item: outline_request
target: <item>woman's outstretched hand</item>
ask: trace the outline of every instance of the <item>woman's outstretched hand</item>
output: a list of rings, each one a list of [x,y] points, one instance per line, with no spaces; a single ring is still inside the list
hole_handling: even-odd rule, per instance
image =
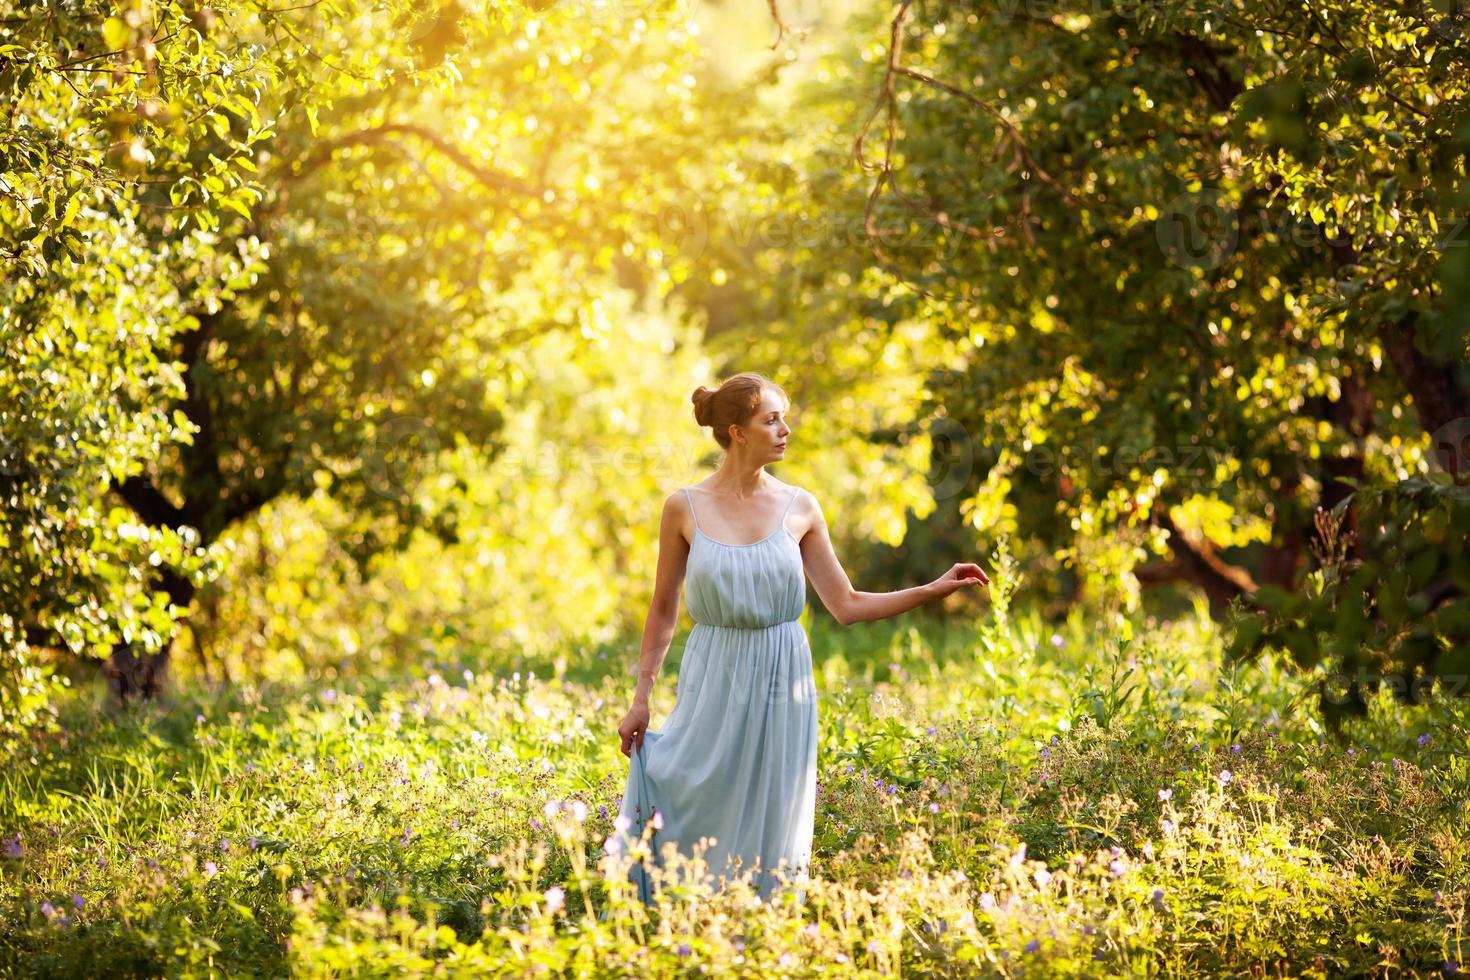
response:
[[[987,587],[991,582],[979,565],[972,563],[956,563],[942,576],[931,584],[937,595],[941,597],[949,595],[962,588],[978,585]]]
[[[618,729],[621,742],[621,750],[624,755],[630,757],[635,741],[637,747],[641,749],[650,718],[648,703],[636,699]]]

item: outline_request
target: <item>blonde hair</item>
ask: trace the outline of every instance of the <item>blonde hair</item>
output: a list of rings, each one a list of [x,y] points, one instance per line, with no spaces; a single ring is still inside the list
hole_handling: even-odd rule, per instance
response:
[[[768,389],[775,391],[789,407],[790,398],[781,386],[766,376],[755,372],[742,372],[728,378],[715,390],[702,385],[695,389],[691,397],[694,407],[696,420],[699,425],[712,427],[715,440],[723,449],[728,450],[731,444],[729,425],[745,425],[758,411],[764,391]]]

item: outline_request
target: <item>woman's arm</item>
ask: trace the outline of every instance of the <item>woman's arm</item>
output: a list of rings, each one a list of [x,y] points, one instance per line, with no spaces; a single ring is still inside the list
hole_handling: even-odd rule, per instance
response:
[[[977,564],[957,563],[939,578],[927,584],[897,591],[880,593],[861,592],[854,589],[832,546],[825,517],[815,497],[802,490],[801,506],[811,519],[810,530],[802,536],[800,545],[807,574],[823,603],[841,625],[849,625],[856,622],[884,619],[905,612],[933,599],[948,595],[962,587],[989,584],[989,578]]]
[[[682,533],[682,509],[677,492],[665,499],[660,526],[659,546],[654,594],[644,628],[632,706],[619,728],[621,749],[626,756],[635,744],[641,748],[650,717],[649,703],[653,686],[675,634],[680,606],[680,591],[687,566],[689,546]]]

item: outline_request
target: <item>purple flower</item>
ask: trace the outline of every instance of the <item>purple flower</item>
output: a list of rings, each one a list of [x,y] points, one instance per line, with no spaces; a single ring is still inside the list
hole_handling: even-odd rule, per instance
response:
[[[565,901],[565,890],[558,886],[553,886],[545,891],[544,896],[548,912],[555,913],[564,907]]]
[[[1050,751],[1048,747],[1042,747],[1039,754],[1041,759],[1046,760],[1050,759]]]
[[[219,871],[217,864],[213,861],[206,861],[204,865],[204,870],[207,878],[213,878]]]
[[[1050,641],[1054,647],[1059,648],[1066,644],[1064,639],[1060,634],[1054,633],[1051,636]]]
[[[21,841],[21,836],[18,831],[7,841],[6,848],[6,857],[17,859],[23,856],[24,850]]]
[[[816,923],[809,923],[805,928],[805,933],[810,937],[815,937],[819,935],[820,929]]]
[[[1155,909],[1161,912],[1165,910],[1164,897],[1166,892],[1161,888],[1155,888],[1152,893],[1151,897],[1151,901]]]
[[[1239,744],[1235,742],[1230,748],[1231,753],[1237,755],[1241,754],[1241,748]]]
[[[876,954],[882,951],[882,945],[875,939],[869,941],[866,948],[870,954]]]
[[[1425,733],[1418,736],[1417,743],[1421,748],[1429,744],[1432,739],[1432,735]]]
[[[685,943],[680,943],[675,950],[676,954],[681,957],[685,957],[690,956],[692,951],[690,946]]]
[[[736,939],[733,943],[734,949],[738,952],[743,952],[746,948],[746,943],[740,939]]]
[[[41,906],[40,909],[43,915],[49,919],[56,911],[54,906],[48,901],[44,901]]]
[[[934,814],[938,814],[940,810],[939,804],[937,803],[931,803],[928,808],[930,812]]]
[[[78,894],[73,894],[72,901],[75,908],[79,910],[83,908],[85,904],[85,901],[82,895]]]
[[[931,725],[927,727],[927,735],[931,737],[935,735],[936,731],[935,727]]]
[[[1125,871],[1125,867],[1122,861],[1118,860],[1114,860],[1109,865],[1109,871],[1114,877],[1122,875]]]
[[[1158,797],[1161,802],[1168,802],[1172,797],[1172,788],[1161,788],[1158,792]]]
[[[598,809],[600,817],[606,819],[609,814],[608,808],[604,805],[599,805]]]
[[[1222,787],[1229,784],[1233,779],[1233,774],[1227,769],[1220,772],[1216,778]]]
[[[533,830],[541,830],[541,822],[535,817],[533,816],[529,818],[529,823]]]
[[[219,846],[220,852],[228,852],[231,845],[229,839],[221,839]]]
[[[256,836],[252,835],[249,839],[248,845],[251,850],[257,849],[258,845],[258,839]]]

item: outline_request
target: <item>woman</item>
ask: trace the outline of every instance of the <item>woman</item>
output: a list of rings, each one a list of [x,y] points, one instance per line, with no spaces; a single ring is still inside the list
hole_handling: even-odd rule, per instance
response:
[[[990,583],[980,566],[962,562],[928,585],[887,593],[856,592],[833,552],[822,510],[812,494],[772,478],[764,467],[784,458],[790,429],[785,391],[759,373],[742,373],[729,378],[715,391],[702,386],[692,394],[698,424],[711,427],[725,453],[719,469],[708,479],[670,495],[663,506],[655,591],[645,628],[633,704],[618,729],[623,754],[630,756],[630,772],[619,815],[617,842],[625,845],[651,825],[654,857],[671,841],[687,857],[701,843],[712,876],[750,870],[759,895],[768,899],[783,874],[796,881],[807,875],[813,832],[816,782],[817,700],[809,642],[799,620],[805,604],[805,575],[840,624],[887,618],[967,586]],[[695,626],[687,639],[672,711],[661,731],[648,731],[652,686],[676,630],[681,582]],[[632,875],[645,902],[651,899],[649,878],[635,865]]]

